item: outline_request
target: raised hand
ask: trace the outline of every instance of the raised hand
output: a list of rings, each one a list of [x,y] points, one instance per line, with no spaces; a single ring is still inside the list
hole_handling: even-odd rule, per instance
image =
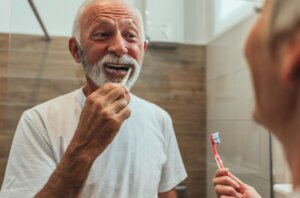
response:
[[[79,123],[77,129],[73,138],[69,146],[80,150],[86,155],[91,154],[91,157],[96,157],[103,152],[103,151],[113,140],[120,128],[123,122],[129,117],[131,112],[128,107],[128,104],[130,100],[130,97],[127,90],[119,84],[113,83],[107,83],[87,97],[86,103],[81,114]]]
[[[214,179],[213,177],[213,182],[215,189],[218,198],[261,198],[261,197],[256,191],[254,188],[244,183],[231,173],[230,173],[228,169],[218,169],[216,173]]]
[[[35,198],[54,197],[59,197],[70,198],[79,197],[81,191],[94,161],[105,149],[113,140],[120,128],[122,124],[130,115],[130,111],[128,105],[130,98],[128,91],[119,84],[109,83],[103,86],[88,96],[84,107],[82,111],[78,125],[74,135],[68,147],[61,160],[45,185],[36,195]]]

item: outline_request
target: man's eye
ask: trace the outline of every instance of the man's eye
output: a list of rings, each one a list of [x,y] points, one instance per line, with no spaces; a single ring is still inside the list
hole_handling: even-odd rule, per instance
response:
[[[133,40],[137,39],[137,35],[135,34],[127,34],[126,37],[128,39]]]
[[[254,7],[254,12],[257,14],[261,14],[263,10],[263,8],[258,6]]]
[[[105,33],[102,32],[94,34],[94,37],[97,39],[104,39],[109,37],[110,36],[112,35],[109,33]]]

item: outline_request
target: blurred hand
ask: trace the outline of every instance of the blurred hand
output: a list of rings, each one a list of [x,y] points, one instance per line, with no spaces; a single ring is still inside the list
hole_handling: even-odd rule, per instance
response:
[[[232,174],[230,173],[228,169],[218,169],[216,173],[214,179],[213,177],[213,182],[215,189],[216,195],[217,193],[218,198],[260,198],[262,197],[258,194],[254,188],[242,182],[236,177]]]

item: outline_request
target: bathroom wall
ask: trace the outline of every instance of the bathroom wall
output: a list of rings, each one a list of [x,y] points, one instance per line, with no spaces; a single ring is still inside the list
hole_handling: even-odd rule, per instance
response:
[[[10,29],[10,24],[11,26],[10,22],[11,8],[11,1],[4,0],[0,0],[0,25],[1,23],[0,28],[0,32],[3,32],[8,33]]]
[[[222,143],[218,146],[220,154],[225,166],[247,183],[255,187],[264,198],[270,197],[270,174],[268,140],[268,134],[266,130],[256,124],[252,121],[251,112],[253,105],[253,98],[250,78],[245,59],[243,55],[243,46],[249,30],[255,19],[253,16],[210,43],[207,47],[207,137],[215,131],[219,131]],[[217,168],[214,160],[210,142],[207,140],[207,197],[211,198],[215,197],[211,181]]]
[[[1,100],[0,103],[0,183],[2,183],[2,176],[4,173],[4,168],[6,164],[7,153],[9,148],[9,144],[11,140],[10,136],[7,136],[6,132],[5,134],[4,132],[5,124],[4,119],[6,115],[6,105],[5,105],[3,100]],[[8,56],[9,36],[6,34],[1,34],[0,32],[0,95],[1,95],[6,92],[6,79],[7,81],[6,75],[5,75],[8,63]]]
[[[151,45],[146,55],[141,76],[132,91],[133,93],[159,105],[168,111],[172,116],[177,137],[185,165],[187,169],[189,177],[183,184],[187,186],[186,198],[205,197],[205,175],[206,170],[205,166],[206,150],[206,124],[205,120],[206,114],[205,87],[205,47],[200,46],[180,45],[155,46]],[[20,116],[23,111],[35,105],[54,97],[71,91],[83,85],[84,81],[84,77],[80,65],[75,64],[70,55],[67,48],[67,38],[63,37],[53,37],[52,41],[48,43],[43,40],[43,37],[37,36],[11,35],[9,55],[9,62],[7,65],[7,59],[8,35],[0,34],[0,70],[1,68],[0,77],[0,128],[0,185],[1,183],[10,146],[15,129]]]

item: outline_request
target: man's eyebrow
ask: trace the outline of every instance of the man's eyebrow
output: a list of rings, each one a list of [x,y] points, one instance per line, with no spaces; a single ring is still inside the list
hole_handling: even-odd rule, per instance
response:
[[[113,23],[111,20],[104,18],[99,18],[95,16],[88,19],[91,21],[91,25],[94,27],[98,27],[101,26],[106,27],[110,27],[114,25],[114,21]]]
[[[99,20],[95,20],[94,24],[99,25],[110,26],[114,24],[110,21],[106,19],[97,19]]]
[[[126,25],[131,27],[137,30],[138,31],[140,31],[140,27],[139,27],[137,22],[133,20],[130,20],[126,22]]]

